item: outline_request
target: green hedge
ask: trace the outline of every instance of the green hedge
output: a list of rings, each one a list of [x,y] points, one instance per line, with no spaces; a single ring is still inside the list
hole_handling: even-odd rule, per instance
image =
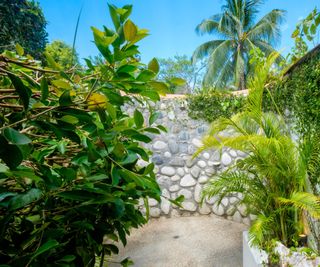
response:
[[[189,95],[187,99],[188,105],[188,112],[189,116],[193,119],[201,119],[206,121],[211,122],[222,116],[225,117],[229,117],[238,112],[243,108],[245,101],[245,97],[241,96],[236,96],[229,93],[212,92],[212,93]]]

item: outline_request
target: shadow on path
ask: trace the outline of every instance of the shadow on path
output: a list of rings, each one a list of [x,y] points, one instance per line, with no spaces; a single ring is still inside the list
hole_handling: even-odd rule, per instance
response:
[[[242,267],[242,232],[247,226],[214,216],[200,216],[198,217],[187,217],[163,218],[152,220],[141,229],[134,230],[129,238],[126,248],[120,250],[120,254],[113,260],[120,261],[129,256],[134,262],[136,267],[236,267]],[[119,264],[109,264],[110,267],[119,267]]]

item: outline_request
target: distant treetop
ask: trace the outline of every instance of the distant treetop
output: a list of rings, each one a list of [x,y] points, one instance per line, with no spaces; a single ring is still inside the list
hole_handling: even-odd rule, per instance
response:
[[[46,46],[45,51],[46,53],[50,54],[50,55],[55,61],[57,63],[66,69],[68,69],[74,66],[79,64],[78,54],[73,49],[71,46],[60,40],[54,40],[54,41]]]

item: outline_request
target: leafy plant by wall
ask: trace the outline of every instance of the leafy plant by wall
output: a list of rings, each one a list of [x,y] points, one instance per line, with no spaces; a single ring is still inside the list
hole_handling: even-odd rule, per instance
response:
[[[37,1],[21,0],[11,0],[9,1],[0,1],[0,22],[1,26],[0,31],[0,53],[7,49],[8,50],[14,50],[15,44],[19,43],[25,50],[27,54],[29,54],[38,59],[42,59],[42,54],[45,48],[47,41],[47,36],[46,27],[47,23],[42,10]]]
[[[265,248],[275,239],[288,246],[294,246],[299,237],[305,228],[305,213],[309,213],[312,217],[320,218],[320,208],[319,197],[309,192],[309,182],[307,172],[309,162],[305,160],[305,152],[291,137],[288,126],[280,115],[272,112],[263,112],[262,100],[266,82],[268,81],[269,73],[278,54],[272,53],[267,59],[256,66],[256,75],[249,80],[249,93],[244,112],[240,112],[228,119],[221,117],[214,122],[208,135],[203,138],[203,147],[199,148],[196,155],[207,149],[229,147],[236,150],[240,150],[247,154],[246,158],[235,163],[233,168],[229,168],[213,177],[203,191],[203,198],[217,196],[219,205],[224,197],[236,192],[244,196],[239,204],[247,204],[248,212],[257,216],[249,230],[250,240],[256,245]],[[233,135],[229,136],[220,133],[226,130],[232,130]]]
[[[224,117],[229,118],[234,114],[238,112],[243,108],[245,101],[245,97],[237,95],[233,95],[228,93],[216,92],[210,92],[208,93],[204,93],[192,95],[189,95],[187,99],[188,105],[188,113],[191,118],[196,119],[200,119],[204,120],[208,122],[212,122],[220,117]]]
[[[104,256],[118,252],[117,241],[126,244],[126,238],[132,227],[139,227],[147,220],[137,208],[139,198],[153,198],[159,201],[161,192],[156,182],[153,163],[141,168],[136,164],[139,159],[148,161],[150,153],[139,144],[151,142],[147,133],[159,133],[165,129],[160,125],[154,125],[155,116],[152,112],[147,121],[137,108],[132,116],[128,115],[122,107],[135,99],[139,101],[157,101],[160,93],[167,90],[166,84],[154,80],[160,67],[155,59],[146,66],[136,59],[139,54],[137,42],[147,36],[147,30],[140,29],[128,18],[133,6],[116,7],[109,5],[110,13],[114,25],[114,29],[104,27],[103,31],[93,27],[94,42],[105,59],[104,64],[95,65],[88,59],[86,71],[73,73],[63,72],[51,57],[46,58],[51,68],[42,68],[33,60],[24,56],[22,47],[18,47],[18,55],[8,52],[0,55],[0,185],[0,263],[9,266],[94,266],[100,256],[102,267]],[[123,266],[127,266],[129,261],[124,259]]]
[[[302,134],[310,133],[310,131],[314,132],[318,132],[320,128],[320,54],[318,50],[311,54],[305,62],[298,66],[284,78],[276,87],[274,93],[278,99],[282,99],[283,103],[287,109],[293,113],[297,120],[297,129]]]

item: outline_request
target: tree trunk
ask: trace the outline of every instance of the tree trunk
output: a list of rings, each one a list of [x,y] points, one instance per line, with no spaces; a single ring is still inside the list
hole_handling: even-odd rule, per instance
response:
[[[243,69],[240,75],[240,79],[239,83],[238,90],[245,90],[246,88],[246,79],[245,74]]]

